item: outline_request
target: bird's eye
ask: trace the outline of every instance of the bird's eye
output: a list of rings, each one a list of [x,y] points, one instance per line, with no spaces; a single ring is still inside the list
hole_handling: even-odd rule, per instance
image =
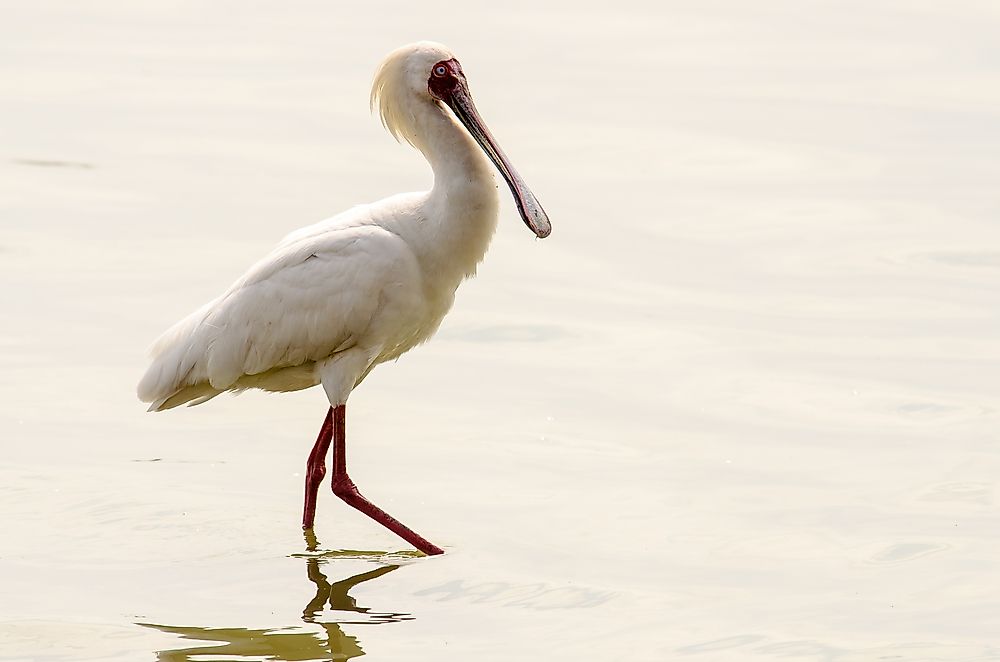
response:
[[[443,65],[438,65],[433,69],[433,73],[435,76],[442,77],[447,74],[447,68]]]

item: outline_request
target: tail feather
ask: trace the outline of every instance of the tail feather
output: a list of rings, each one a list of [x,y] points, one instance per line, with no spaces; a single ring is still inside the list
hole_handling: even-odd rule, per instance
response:
[[[203,323],[211,309],[211,302],[180,321],[163,334],[154,344],[151,350],[153,361],[137,386],[137,395],[142,402],[151,402],[150,411],[161,411],[207,395],[213,397],[220,392],[207,383],[206,375],[198,374],[205,371],[197,366],[211,340]]]
[[[201,404],[217,396],[224,391],[213,388],[210,384],[203,382],[203,383],[187,386],[176,391],[153,402],[147,410],[153,412],[161,411],[179,406],[183,404],[190,406]]]

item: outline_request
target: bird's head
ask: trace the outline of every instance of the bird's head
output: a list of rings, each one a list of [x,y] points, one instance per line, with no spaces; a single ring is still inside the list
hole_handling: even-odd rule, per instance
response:
[[[403,46],[390,53],[379,66],[374,79],[371,94],[371,102],[373,110],[377,108],[386,127],[397,138],[410,141],[414,136],[408,135],[416,127],[409,127],[404,114],[408,104],[414,101],[433,104],[434,100],[429,88],[429,81],[438,62],[457,61],[453,53],[443,45],[426,41]]]
[[[388,55],[376,71],[371,93],[371,104],[373,111],[377,109],[385,127],[398,140],[404,140],[423,150],[420,119],[428,111],[449,114],[448,109],[475,140],[498,169],[510,188],[523,221],[541,239],[551,233],[551,225],[544,210],[504,154],[481,118],[473,102],[461,64],[451,51],[442,45],[432,42],[420,42],[397,49]]]

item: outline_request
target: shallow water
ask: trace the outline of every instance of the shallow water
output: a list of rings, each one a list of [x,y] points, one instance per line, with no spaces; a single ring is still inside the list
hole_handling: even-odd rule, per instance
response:
[[[728,2],[534,7],[525,2],[479,9],[443,3],[379,3],[342,10],[330,3],[33,3],[4,10],[0,188],[1,364],[0,660],[26,660],[389,660],[1000,660],[1000,551],[998,422],[1000,66],[996,4]],[[365,109],[371,72],[388,49],[418,38],[438,38],[459,53],[483,114],[554,220],[553,237],[534,242],[506,199],[492,252],[433,342],[374,372],[350,400],[351,474],[366,494],[449,552],[421,559],[394,537],[323,492],[314,542],[298,531],[303,463],[325,411],[320,390],[277,396],[254,393],[154,416],[133,398],[147,345],[163,328],[222,289],[284,233],[359,202],[428,185],[430,173],[415,152],[395,145]]]

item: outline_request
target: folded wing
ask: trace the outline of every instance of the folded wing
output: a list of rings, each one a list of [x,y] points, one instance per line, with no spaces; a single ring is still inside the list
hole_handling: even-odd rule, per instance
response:
[[[164,409],[188,402],[197,405],[226,390],[257,387],[273,390],[293,390],[316,384],[311,368],[314,363],[353,346],[364,336],[366,342],[379,342],[370,327],[384,301],[385,293],[419,283],[420,275],[410,249],[396,234],[374,224],[314,226],[314,230],[290,235],[223,295],[199,309],[169,329],[152,347],[153,362],[137,388],[140,400],[153,403],[150,410]],[[282,372],[283,379],[252,378]]]

